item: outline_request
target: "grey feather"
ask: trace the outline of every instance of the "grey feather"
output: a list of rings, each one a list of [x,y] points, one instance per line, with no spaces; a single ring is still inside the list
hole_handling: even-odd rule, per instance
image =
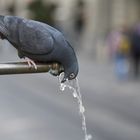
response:
[[[33,54],[45,54],[50,53],[53,49],[53,45],[54,41],[52,37],[46,29],[42,26],[39,26],[38,28],[38,23],[37,23],[33,21],[25,21],[20,24],[19,35],[19,40],[21,44],[21,50],[23,50],[25,52]]]

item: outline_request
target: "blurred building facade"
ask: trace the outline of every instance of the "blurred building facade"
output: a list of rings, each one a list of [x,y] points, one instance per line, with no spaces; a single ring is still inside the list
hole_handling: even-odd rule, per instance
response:
[[[134,24],[139,21],[140,12],[139,8],[140,4],[140,0],[82,0],[85,4],[84,8],[85,16],[85,23],[84,21],[85,27],[82,36],[81,42],[82,40],[81,46],[77,46],[80,48],[81,47],[85,52],[93,54],[99,50],[97,49],[104,45],[104,40],[107,35],[110,31],[111,30],[117,28],[122,25],[125,25],[130,26]],[[73,32],[72,35],[74,32],[73,24],[74,20],[74,9],[77,1],[75,0],[42,0],[45,2],[43,3],[50,1],[48,2],[56,3],[58,6],[55,16],[56,23],[58,23],[62,28],[68,32]],[[30,2],[35,1],[33,0],[0,0],[0,13],[6,15],[4,14],[9,14],[8,11],[8,7],[10,7],[13,3],[15,7],[15,15],[26,17],[29,17],[29,11],[27,7]]]

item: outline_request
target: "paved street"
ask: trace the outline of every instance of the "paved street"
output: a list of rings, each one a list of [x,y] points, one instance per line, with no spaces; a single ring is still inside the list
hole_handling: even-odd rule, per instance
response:
[[[81,120],[78,111],[78,106],[76,101],[72,96],[71,91],[67,90],[62,94],[59,88],[58,81],[56,77],[51,76],[50,74],[45,73],[43,74],[17,75],[9,76],[0,76],[0,139],[3,140],[84,140],[84,137],[81,126]],[[113,67],[109,63],[97,62],[99,63],[90,60],[84,56],[79,56],[80,66],[79,81],[83,98],[83,102],[86,109],[86,117],[88,133],[93,134],[93,140],[140,140],[140,81],[135,81],[131,79],[124,81],[119,81],[115,76],[113,72]],[[9,61],[19,61],[14,50],[8,48],[1,48],[0,62]]]

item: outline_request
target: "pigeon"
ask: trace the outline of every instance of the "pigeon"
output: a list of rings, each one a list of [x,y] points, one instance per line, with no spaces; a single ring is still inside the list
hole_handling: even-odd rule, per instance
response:
[[[35,62],[41,62],[45,63],[50,62],[57,62],[61,64],[63,66],[64,70],[64,76],[61,82],[65,82],[65,81],[74,79],[77,77],[79,70],[78,61],[74,50],[71,45],[61,32],[53,27],[47,24],[37,21],[20,17],[16,16],[11,16],[7,15],[7,16],[0,15],[0,35],[1,39],[5,39],[9,41],[12,45],[12,46],[16,48],[18,52],[18,56],[21,58],[24,58],[27,62],[29,66],[33,65],[36,70],[37,68]]]

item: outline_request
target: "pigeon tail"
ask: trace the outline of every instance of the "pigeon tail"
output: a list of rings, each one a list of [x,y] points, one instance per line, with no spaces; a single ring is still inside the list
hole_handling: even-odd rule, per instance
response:
[[[4,36],[8,36],[9,33],[4,24],[4,16],[1,16],[0,14],[0,34],[1,32]]]

